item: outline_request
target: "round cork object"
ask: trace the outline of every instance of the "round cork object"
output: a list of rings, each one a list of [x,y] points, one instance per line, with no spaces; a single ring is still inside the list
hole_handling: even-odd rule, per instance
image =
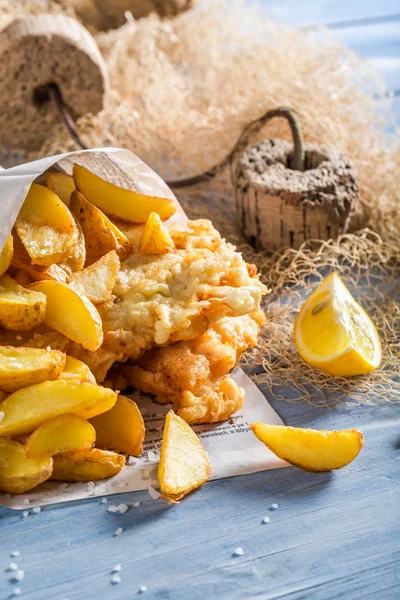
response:
[[[293,145],[283,140],[270,139],[258,143],[250,148],[242,155],[235,172],[235,190],[239,223],[243,233],[254,247],[272,252],[287,246],[298,249],[305,240],[312,239],[325,240],[336,237],[340,234],[357,228],[361,225],[360,218],[359,188],[355,168],[350,159],[333,149],[325,146],[310,144],[305,146],[306,168],[304,172],[292,170],[290,166],[293,153]]]
[[[81,24],[71,17],[53,14],[28,16],[14,21],[0,33],[0,145],[6,148],[18,148],[28,150],[38,149],[49,134],[54,126],[62,121],[53,103],[49,101],[46,88],[50,83],[57,84],[74,119],[88,113],[96,113],[102,110],[108,86],[108,78],[104,61],[93,37]]]

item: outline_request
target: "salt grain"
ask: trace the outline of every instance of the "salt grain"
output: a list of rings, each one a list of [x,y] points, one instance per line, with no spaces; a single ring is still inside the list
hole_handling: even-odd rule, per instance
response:
[[[21,335],[17,335],[16,338],[18,341],[22,340],[22,336]]]
[[[30,504],[30,500],[27,498],[26,497],[23,501],[24,505],[28,505]]]
[[[15,588],[12,593],[14,597],[15,596],[19,596],[21,593],[21,589],[19,588]]]
[[[16,570],[12,578],[15,581],[22,581],[24,578],[25,574],[23,570],[19,569],[17,570]]]
[[[28,517],[29,515],[29,511],[23,511],[22,516],[24,517]]]
[[[122,570],[121,564],[117,564],[113,567],[112,572],[112,573],[119,572]]]
[[[149,486],[148,489],[148,491],[152,499],[155,500],[160,498],[161,494],[151,486]]]
[[[124,514],[128,510],[128,506],[125,504],[122,504],[118,505],[117,509],[120,514]]]
[[[135,457],[131,456],[129,456],[127,460],[127,464],[129,465],[133,465],[137,463],[137,459]]]
[[[114,531],[114,536],[118,536],[122,534],[123,530],[123,528],[117,528],[115,532]]]
[[[15,550],[11,552],[11,556],[14,557],[19,557],[20,555],[20,551],[16,550]]]
[[[121,577],[117,574],[116,574],[112,576],[111,580],[112,584],[117,584],[121,582]]]
[[[267,516],[265,516],[262,521],[263,524],[266,524],[270,522],[270,518]]]
[[[107,510],[109,511],[107,512],[115,513],[117,511],[117,507],[114,505],[110,505]]]
[[[108,503],[108,499],[104,497],[103,497],[101,501],[101,503],[105,504]]]
[[[133,507],[139,507],[141,503],[139,502],[141,501],[136,501],[133,503]]]
[[[279,507],[280,506],[276,503],[273,503],[270,508],[270,510],[277,510]]]
[[[233,555],[234,556],[241,556],[245,554],[245,553],[242,547],[238,547],[234,550]]]
[[[70,484],[63,482],[65,483],[61,483],[58,487],[58,490],[63,491],[61,490],[65,490],[68,486]]]
[[[147,590],[148,589],[146,585],[142,585],[139,589],[139,593],[145,593]]]
[[[93,491],[95,488],[95,483],[93,481],[89,481],[87,484],[86,489],[87,487],[87,491]]]
[[[33,507],[33,512],[37,514],[41,512],[41,507],[35,507],[34,509]]]
[[[5,413],[2,411],[0,411],[0,422],[4,419]]]
[[[18,569],[18,565],[16,564],[17,563],[11,562],[8,568],[8,570],[9,570],[13,571]]]
[[[46,349],[47,351],[51,351],[52,350],[51,346],[47,346]]]
[[[149,451],[148,454],[148,460],[151,462],[153,462],[157,460],[157,457],[154,451]]]

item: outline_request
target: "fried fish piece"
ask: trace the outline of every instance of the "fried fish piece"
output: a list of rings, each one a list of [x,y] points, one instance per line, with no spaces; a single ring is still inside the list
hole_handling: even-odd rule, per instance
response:
[[[135,362],[122,368],[122,374],[128,383],[141,391],[153,394],[160,403],[172,403],[180,416],[190,423],[216,422],[226,419],[243,405],[244,393],[227,374],[236,366],[243,352],[250,347],[256,344],[259,328],[266,318],[260,309],[250,314],[237,317],[225,317],[218,321],[206,332],[194,340],[182,341],[160,348],[154,348],[148,351]]]
[[[188,221],[188,231],[170,231],[176,248],[162,255],[148,255],[136,250],[121,265],[121,269],[110,299],[98,306],[103,324],[104,342],[96,352],[89,352],[74,344],[69,353],[86,363],[99,381],[103,381],[109,368],[116,361],[123,362],[130,358],[136,359],[152,347],[161,346],[182,340],[189,340],[197,338],[207,331],[209,327],[224,317],[244,315],[259,308],[262,295],[268,291],[233,246],[224,240],[208,220]]]

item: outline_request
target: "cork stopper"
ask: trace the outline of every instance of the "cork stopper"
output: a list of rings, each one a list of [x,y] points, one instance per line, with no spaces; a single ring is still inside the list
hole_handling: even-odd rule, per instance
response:
[[[88,113],[95,114],[102,110],[108,85],[108,78],[104,61],[93,37],[81,24],[74,19],[63,15],[52,15],[28,16],[14,21],[0,33],[0,144],[6,148],[18,148],[28,150],[38,149],[44,141],[53,127],[62,121],[55,107],[49,100],[47,89],[48,84],[55,84],[59,87],[65,103],[74,119]]]
[[[301,172],[290,168],[293,157],[293,145],[283,140],[264,140],[253,146],[243,154],[237,166],[235,177],[235,187],[239,224],[246,238],[257,248],[261,248],[272,252],[287,246],[297,249],[306,239],[319,239],[326,240],[360,226],[360,211],[358,182],[354,166],[350,159],[332,148],[314,144],[305,145],[305,170]]]

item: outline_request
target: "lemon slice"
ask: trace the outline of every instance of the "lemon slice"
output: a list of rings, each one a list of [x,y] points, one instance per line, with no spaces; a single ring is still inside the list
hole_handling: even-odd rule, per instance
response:
[[[336,273],[331,273],[311,295],[304,304],[295,322],[294,329],[294,340],[297,350],[304,361],[324,372],[334,376],[353,376],[367,373],[379,367],[382,355],[379,337],[375,327],[370,318],[353,297],[340,278]]]

